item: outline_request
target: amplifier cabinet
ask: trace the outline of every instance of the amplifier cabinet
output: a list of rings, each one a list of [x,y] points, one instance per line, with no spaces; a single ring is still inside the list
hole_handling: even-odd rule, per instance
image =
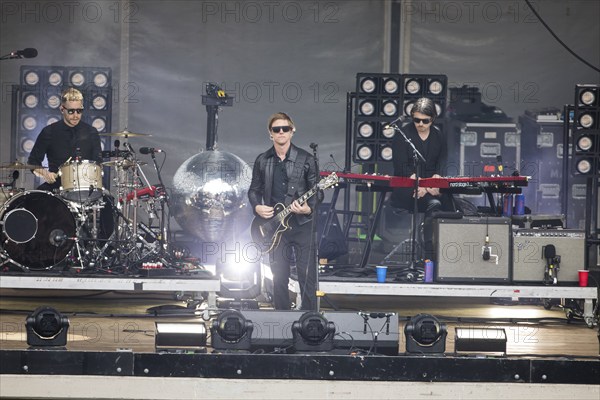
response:
[[[510,283],[510,264],[512,259],[510,242],[511,236],[511,218],[495,217],[465,217],[461,219],[437,219],[434,225],[434,248],[436,249],[437,261],[435,268],[435,281],[440,282],[453,282],[468,283],[491,282]],[[487,235],[489,239],[489,259],[485,261],[483,252]]]
[[[561,229],[516,229],[513,234],[513,282],[518,283],[543,283],[546,261],[544,254],[544,248],[548,245],[555,245],[556,255],[561,257],[560,268],[558,272],[558,284],[573,283],[578,283],[578,270],[584,269],[585,241],[585,234],[583,230]]]

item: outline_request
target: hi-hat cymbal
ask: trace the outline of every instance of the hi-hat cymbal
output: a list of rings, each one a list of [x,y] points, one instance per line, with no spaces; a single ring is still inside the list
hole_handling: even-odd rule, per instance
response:
[[[121,167],[125,169],[132,167],[135,163],[136,164],[140,166],[143,166],[147,164],[146,162],[136,162],[129,160],[112,160],[114,161],[110,161],[104,162],[103,161],[102,166],[115,167]]]
[[[98,134],[101,136],[125,137],[142,137],[140,136],[148,137],[152,136],[151,134],[139,133],[129,132],[126,128],[125,130],[119,132],[105,133]]]
[[[20,162],[14,162],[10,163],[0,164],[0,169],[6,169],[10,170],[19,169],[33,169],[42,168],[42,166],[40,166],[24,164]]]

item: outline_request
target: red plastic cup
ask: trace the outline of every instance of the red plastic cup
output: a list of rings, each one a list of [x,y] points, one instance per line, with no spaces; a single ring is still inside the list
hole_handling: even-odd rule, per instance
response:
[[[582,287],[587,287],[588,285],[588,281],[589,271],[587,270],[580,270],[578,271],[579,281],[579,286]]]

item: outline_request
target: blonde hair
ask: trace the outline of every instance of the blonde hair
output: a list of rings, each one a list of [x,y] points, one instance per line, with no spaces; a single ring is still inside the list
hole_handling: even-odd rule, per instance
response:
[[[63,104],[69,101],[79,101],[83,102],[83,97],[82,93],[78,90],[74,88],[69,88],[65,90],[64,90],[61,95],[61,103]]]
[[[295,125],[292,119],[286,113],[282,112],[278,112],[276,113],[271,115],[268,120],[268,129],[271,130],[272,124],[273,124],[275,120],[287,120],[294,131],[295,129]]]

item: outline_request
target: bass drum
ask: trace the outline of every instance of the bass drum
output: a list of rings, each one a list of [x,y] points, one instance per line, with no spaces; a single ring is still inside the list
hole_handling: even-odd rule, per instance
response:
[[[0,222],[2,230],[0,234],[0,247],[4,249],[12,261],[16,262],[22,267],[32,269],[48,269],[54,266],[66,258],[74,244],[73,239],[76,233],[76,226],[75,219],[70,209],[64,201],[50,192],[32,190],[20,193],[10,198],[0,210]]]

